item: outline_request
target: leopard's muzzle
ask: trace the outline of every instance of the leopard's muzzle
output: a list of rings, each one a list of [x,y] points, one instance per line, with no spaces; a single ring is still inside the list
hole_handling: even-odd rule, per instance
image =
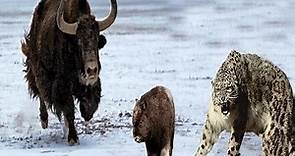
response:
[[[225,102],[221,104],[221,111],[223,115],[227,116],[229,113],[229,102]]]

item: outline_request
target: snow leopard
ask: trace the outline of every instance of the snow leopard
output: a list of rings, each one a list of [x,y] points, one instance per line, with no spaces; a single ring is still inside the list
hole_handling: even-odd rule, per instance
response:
[[[288,78],[282,70],[271,62],[254,54],[245,54],[232,50],[227,57],[218,70],[216,75],[212,82],[212,94],[209,101],[209,108],[200,144],[194,156],[204,156],[208,154],[217,140],[221,132],[225,130],[231,133],[226,155],[233,156],[240,156],[239,152],[245,132],[253,132],[257,135],[262,138],[262,156],[295,156],[295,108],[292,89]]]

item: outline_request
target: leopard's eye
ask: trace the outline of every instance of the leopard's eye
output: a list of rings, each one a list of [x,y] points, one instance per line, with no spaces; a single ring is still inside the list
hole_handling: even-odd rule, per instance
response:
[[[226,89],[227,92],[232,92],[233,90],[234,89],[230,86],[226,87]]]
[[[218,87],[214,87],[215,92],[216,91],[220,91],[221,89],[221,87],[217,86]]]

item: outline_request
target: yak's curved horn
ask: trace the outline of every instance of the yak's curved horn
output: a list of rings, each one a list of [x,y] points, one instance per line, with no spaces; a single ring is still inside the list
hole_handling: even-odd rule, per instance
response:
[[[101,21],[97,21],[99,26],[99,30],[102,31],[106,29],[112,25],[116,18],[117,14],[117,1],[115,0],[110,0],[111,2],[111,7],[110,11],[111,10],[109,14],[105,19]]]
[[[75,35],[76,35],[76,31],[77,31],[78,24],[77,22],[73,23],[68,23],[65,21],[64,20],[64,15],[63,17],[64,9],[64,0],[61,0],[59,7],[57,11],[56,21],[57,23],[58,28],[63,32],[68,34]]]

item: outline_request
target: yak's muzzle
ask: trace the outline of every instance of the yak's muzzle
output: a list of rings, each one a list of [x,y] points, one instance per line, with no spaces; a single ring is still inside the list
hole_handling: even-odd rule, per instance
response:
[[[89,61],[91,62],[86,62],[84,66],[84,69],[85,73],[83,74],[81,74],[81,78],[80,79],[82,84],[84,84],[88,86],[89,85],[93,85],[97,82],[98,78],[99,68],[98,70],[98,65],[96,61]]]

